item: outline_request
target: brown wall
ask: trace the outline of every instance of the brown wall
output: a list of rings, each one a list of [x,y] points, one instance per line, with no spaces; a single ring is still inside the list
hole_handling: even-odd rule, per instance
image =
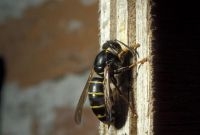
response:
[[[73,121],[74,111],[74,106],[72,105],[77,103],[82,90],[80,87],[84,86],[85,80],[86,73],[84,71],[88,70],[92,65],[92,62],[99,48],[98,39],[98,3],[96,2],[90,5],[85,5],[79,0],[50,0],[40,6],[29,8],[22,17],[17,19],[10,19],[4,24],[0,24],[0,55],[3,56],[6,63],[6,85],[3,91],[2,118],[2,127],[0,127],[0,133],[2,130],[2,135],[65,135],[76,135],[80,134],[84,135],[93,134],[93,135],[97,134],[98,127],[98,121],[90,109],[84,109],[84,113],[83,117],[84,121],[81,126],[77,126]],[[77,82],[70,84],[73,79],[71,78],[75,78]],[[74,76],[69,74],[77,74]],[[13,81],[17,85],[13,85]],[[67,86],[71,86],[72,85],[71,89]]]
[[[85,5],[77,0],[51,0],[41,5],[27,10],[22,18],[9,20],[7,23],[0,26],[0,54],[2,54],[5,59],[7,68],[7,81],[15,81],[19,82],[21,86],[28,86],[39,82],[42,80],[56,77],[67,73],[76,72],[80,72],[88,68],[92,61],[98,50],[98,6],[97,2],[90,5]]]

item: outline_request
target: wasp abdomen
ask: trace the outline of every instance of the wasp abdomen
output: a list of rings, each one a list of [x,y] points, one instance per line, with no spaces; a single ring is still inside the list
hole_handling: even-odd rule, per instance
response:
[[[107,121],[107,113],[105,104],[104,93],[104,86],[103,81],[104,79],[100,77],[95,77],[88,83],[90,83],[89,86],[88,93],[91,109],[92,109],[94,113],[100,121],[105,122]]]

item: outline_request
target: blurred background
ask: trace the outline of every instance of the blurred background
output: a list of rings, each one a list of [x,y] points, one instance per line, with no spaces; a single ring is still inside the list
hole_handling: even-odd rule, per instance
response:
[[[86,103],[83,114],[83,120],[81,125],[76,125],[73,119],[75,107],[78,101],[88,76],[89,70],[92,65],[95,56],[98,52],[99,48],[98,33],[98,0],[0,0],[0,88],[1,99],[0,106],[1,112],[0,135],[80,135],[94,135],[98,133],[98,121]]]

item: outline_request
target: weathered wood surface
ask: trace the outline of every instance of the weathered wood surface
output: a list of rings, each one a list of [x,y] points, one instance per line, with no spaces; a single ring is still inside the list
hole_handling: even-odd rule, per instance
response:
[[[153,126],[152,128],[153,120],[152,105],[153,99],[152,101],[152,97],[151,62],[151,32],[150,27],[151,23],[150,12],[150,2],[146,0],[99,0],[100,18],[100,46],[108,40],[117,39],[130,46],[132,46],[137,43],[141,44],[138,50],[139,57],[138,60],[148,57],[148,61],[144,64],[137,70],[138,68],[134,68],[133,79],[134,80],[133,85],[133,98],[135,102],[136,109],[136,113],[134,114],[129,110],[128,117],[126,122],[124,126],[120,130],[116,130],[115,128],[111,126],[108,131],[108,127],[101,123],[100,126],[100,134],[103,135],[111,134],[116,135],[144,135],[144,134],[148,135],[152,134]],[[136,78],[136,71],[138,76]],[[137,118],[135,115],[137,113]],[[132,61],[135,62],[135,60]]]

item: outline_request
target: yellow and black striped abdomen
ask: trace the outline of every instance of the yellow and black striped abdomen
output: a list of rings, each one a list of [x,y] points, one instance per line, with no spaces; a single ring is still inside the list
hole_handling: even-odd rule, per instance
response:
[[[89,83],[88,95],[89,99],[91,108],[92,109],[94,113],[100,121],[105,122],[107,122],[107,113],[105,105],[104,95],[104,91],[103,78],[99,77],[95,77],[89,82],[90,84]]]

